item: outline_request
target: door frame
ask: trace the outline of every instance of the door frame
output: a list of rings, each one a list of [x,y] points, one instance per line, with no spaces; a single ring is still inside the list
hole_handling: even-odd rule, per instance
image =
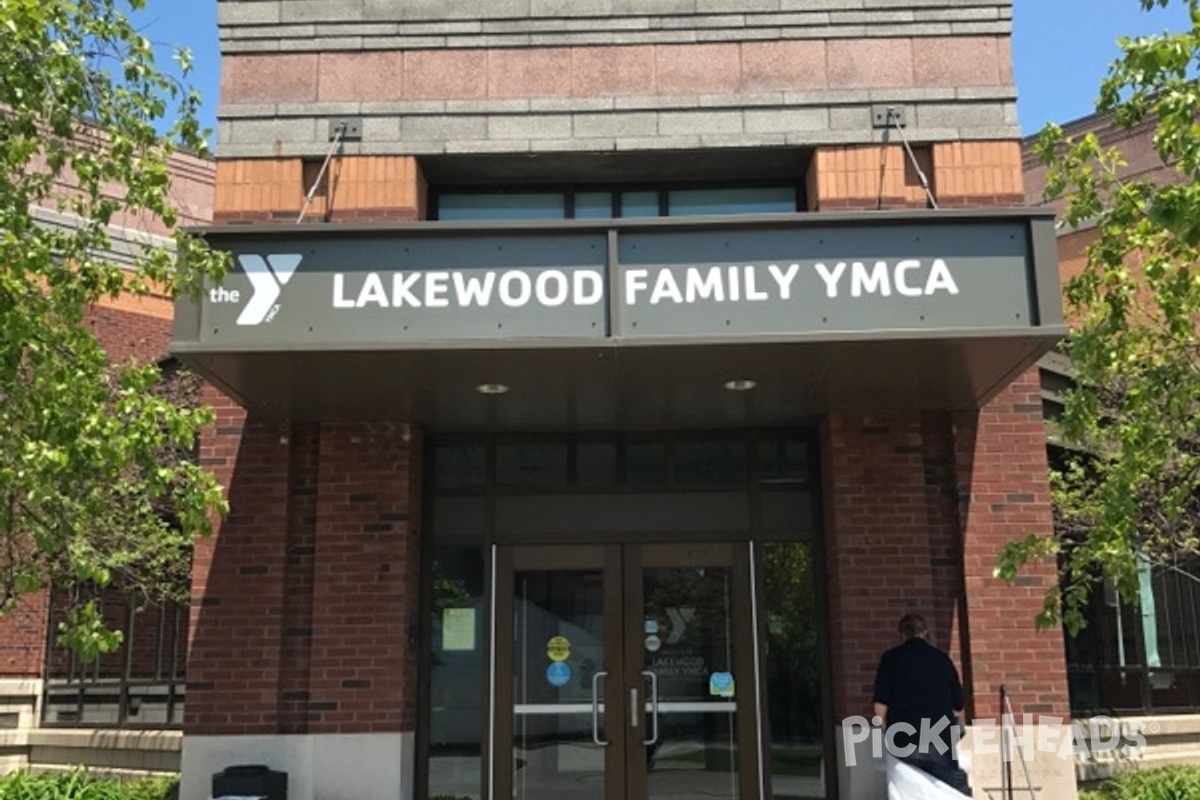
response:
[[[740,799],[759,798],[765,790],[763,738],[761,727],[761,672],[757,607],[751,572],[751,543],[743,541],[697,542],[552,545],[534,544],[499,545],[495,551],[494,612],[491,682],[488,741],[491,798],[513,797],[514,691],[513,685],[515,588],[512,577],[521,570],[600,570],[603,576],[604,643],[608,678],[603,681],[605,800],[643,800],[647,797],[649,773],[644,740],[645,710],[658,700],[649,696],[643,680],[644,569],[659,567],[721,567],[730,569],[733,670],[736,677],[736,772]]]
[[[816,643],[821,694],[820,705],[826,798],[838,797],[837,732],[833,712],[833,669],[830,644],[831,624],[826,567],[824,499],[819,421],[799,418],[792,425],[761,428],[730,427],[703,431],[643,430],[591,431],[470,431],[428,432],[424,439],[422,492],[421,615],[410,630],[410,642],[419,646],[418,691],[426,698],[431,687],[434,624],[426,613],[432,607],[434,555],[439,544],[476,546],[482,558],[479,599],[484,616],[480,642],[484,654],[477,686],[480,699],[479,785],[481,800],[495,800],[496,749],[488,734],[495,726],[496,608],[499,550],[503,547],[613,543],[631,541],[668,543],[726,541],[749,545],[756,593],[762,591],[764,547],[777,542],[802,542],[811,547],[814,564]],[[500,530],[496,523],[498,501],[514,498],[570,495],[580,492],[618,497],[646,493],[722,492],[743,492],[750,507],[748,523],[719,532],[648,529],[623,534],[592,532],[581,538],[578,532],[562,530],[516,534]],[[748,475],[693,484],[677,482],[675,448],[685,442],[739,438],[747,441]],[[524,486],[503,484],[498,479],[498,448],[504,444],[562,443],[570,447],[568,474],[563,482]],[[764,480],[754,452],[760,443],[798,442],[807,448],[808,473],[794,481]],[[616,484],[585,484],[576,480],[575,450],[583,445],[612,443],[618,448]],[[438,484],[439,449],[475,445],[483,451],[480,470],[469,482]],[[809,506],[796,517],[796,527],[785,530],[766,527],[758,502],[780,490],[805,495]],[[666,445],[668,477],[633,480],[627,470],[630,447],[647,443]],[[429,794],[429,770],[433,708],[425,699],[418,703],[415,747],[417,753],[416,794]],[[461,500],[481,503],[482,513],[476,528],[442,531],[438,502]],[[761,755],[760,788],[747,797],[764,798],[771,784],[770,714],[764,703],[758,711],[757,749]],[[759,615],[755,622],[760,642],[767,642],[766,598],[756,595]],[[767,653],[757,652],[760,693],[766,688]]]

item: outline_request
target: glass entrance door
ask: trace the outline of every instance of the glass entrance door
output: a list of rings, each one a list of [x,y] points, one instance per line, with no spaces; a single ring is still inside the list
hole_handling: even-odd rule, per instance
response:
[[[494,797],[518,800],[673,800],[701,796],[726,800],[757,797],[759,793],[758,734],[753,630],[745,544],[591,545],[516,547],[500,550],[497,607]]]

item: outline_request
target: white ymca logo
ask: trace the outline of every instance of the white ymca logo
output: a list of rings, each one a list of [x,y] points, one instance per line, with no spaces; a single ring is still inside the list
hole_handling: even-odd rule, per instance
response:
[[[262,324],[278,308],[276,302],[281,292],[281,287],[287,284],[297,269],[303,258],[300,254],[274,254],[264,257],[253,255],[238,255],[238,260],[251,284],[254,293],[236,321],[238,326],[250,326]]]

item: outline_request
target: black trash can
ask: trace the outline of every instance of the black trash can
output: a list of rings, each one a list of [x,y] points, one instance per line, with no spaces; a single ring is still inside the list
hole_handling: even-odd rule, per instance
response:
[[[233,797],[258,797],[264,800],[287,800],[287,789],[288,777],[286,772],[270,770],[266,765],[238,765],[229,767],[212,776],[212,798]]]

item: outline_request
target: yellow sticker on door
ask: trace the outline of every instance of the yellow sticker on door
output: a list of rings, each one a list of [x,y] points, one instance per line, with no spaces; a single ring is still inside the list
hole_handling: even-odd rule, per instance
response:
[[[730,698],[734,697],[735,686],[734,679],[731,673],[727,672],[715,672],[710,675],[709,689],[710,695],[719,697]]]
[[[547,643],[547,655],[550,660],[554,662],[561,662],[565,661],[570,657],[571,651],[571,643],[565,636],[558,635],[549,639]]]

